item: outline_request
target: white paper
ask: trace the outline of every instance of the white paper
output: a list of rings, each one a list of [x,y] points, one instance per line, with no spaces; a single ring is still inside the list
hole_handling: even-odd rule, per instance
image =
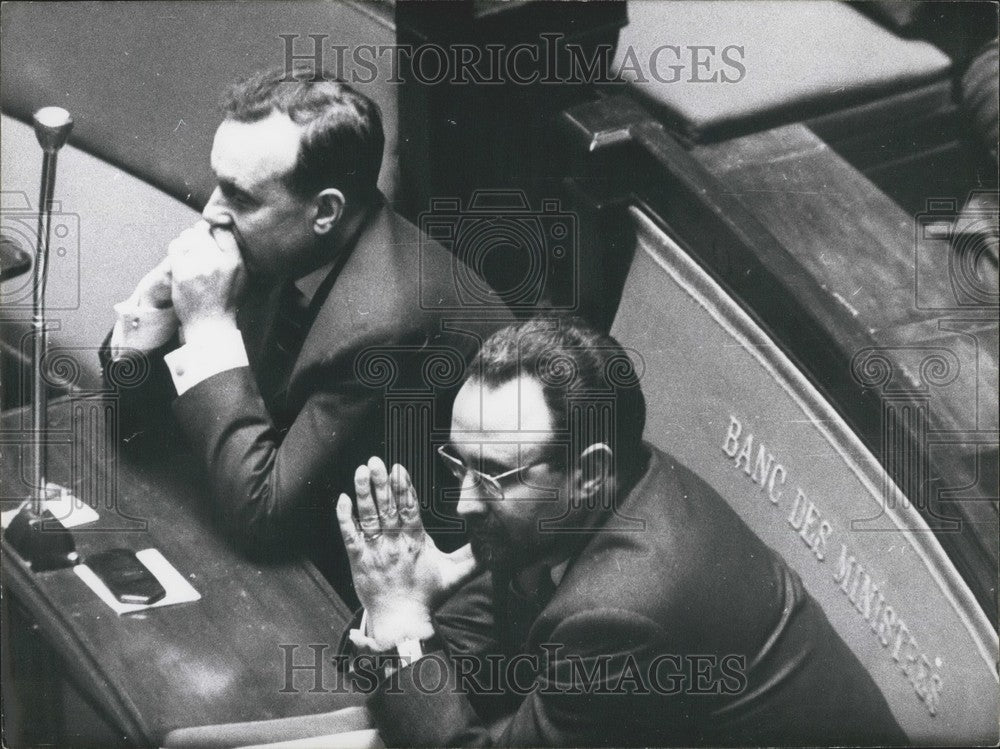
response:
[[[77,498],[65,488],[49,483],[49,491],[58,490],[59,494],[58,498],[42,500],[42,510],[47,510],[66,528],[72,528],[93,522],[99,519],[99,514],[85,502]],[[0,527],[7,528],[12,520],[28,502],[28,499],[15,509],[0,513]]]
[[[136,556],[157,579],[166,591],[165,597],[150,605],[121,603],[116,598],[91,568],[85,564],[75,566],[74,571],[103,601],[119,615],[143,610],[199,600],[201,596],[180,573],[157,549],[150,548],[136,552]]]

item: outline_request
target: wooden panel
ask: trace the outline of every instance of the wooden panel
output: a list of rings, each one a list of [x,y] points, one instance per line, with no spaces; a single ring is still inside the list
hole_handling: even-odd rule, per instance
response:
[[[622,208],[639,200],[762,327],[835,406],[924,516],[992,622],[996,616],[998,538],[997,475],[997,317],[995,268],[970,268],[968,260],[978,256],[973,241],[957,256],[948,242],[956,205],[935,206],[920,216],[908,216],[871,183],[800,124],[687,151],[636,103],[619,95],[567,110],[564,120],[577,152],[571,179],[584,207],[611,223],[623,224]]]
[[[724,190],[760,222],[835,307],[821,323],[831,336],[840,361],[815,373],[818,379],[839,395],[840,407],[868,437],[872,449],[936,530],[942,531],[954,560],[981,591],[991,591],[987,610],[995,610],[998,525],[996,471],[998,447],[997,269],[983,258],[973,271],[948,241],[958,206],[947,201],[918,215],[907,214],[803,125],[793,125],[695,150],[694,155]],[[905,402],[907,409],[924,409],[927,423],[899,424],[898,439],[886,432],[894,428],[888,411]],[[878,406],[865,413],[857,407],[865,397]],[[818,309],[813,292],[804,300],[810,313]],[[906,454],[914,456],[906,467],[900,462]],[[945,364],[941,373],[933,369],[935,361]]]
[[[997,739],[996,710],[998,695],[996,635],[968,588],[922,520],[852,431],[758,325],[643,211],[631,209],[639,244],[612,333],[638,354],[648,405],[646,439],[670,452],[704,478],[730,502],[754,531],[797,571],[834,626],[876,680],[911,740],[923,744],[994,743]]]

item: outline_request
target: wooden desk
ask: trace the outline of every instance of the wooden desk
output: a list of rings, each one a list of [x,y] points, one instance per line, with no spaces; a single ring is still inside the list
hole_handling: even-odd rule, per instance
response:
[[[4,595],[24,609],[67,670],[67,677],[130,744],[159,745],[170,729],[324,713],[363,701],[361,696],[314,691],[313,673],[296,672],[293,691],[286,691],[285,645],[297,645],[295,663],[313,663],[313,644],[325,647],[325,682],[333,686],[336,677],[330,661],[350,613],[313,566],[307,562],[261,565],[245,560],[212,526],[202,472],[176,441],[143,434],[126,448],[118,448],[107,400],[98,396],[54,402],[50,411],[49,479],[67,485],[96,507],[102,519],[72,531],[81,556],[112,547],[157,548],[201,594],[200,601],[117,616],[69,569],[33,574],[4,542],[2,547]],[[29,494],[29,414],[17,410],[3,416],[3,510]]]

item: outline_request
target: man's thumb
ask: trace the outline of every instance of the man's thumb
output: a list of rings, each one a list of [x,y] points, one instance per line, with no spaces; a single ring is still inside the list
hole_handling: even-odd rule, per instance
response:
[[[238,245],[234,234],[230,227],[226,226],[214,226],[211,230],[211,234],[216,243],[225,254],[240,256]]]
[[[470,575],[476,570],[477,564],[470,543],[447,555],[447,557],[453,566],[452,571],[453,579],[450,584],[458,584]]]

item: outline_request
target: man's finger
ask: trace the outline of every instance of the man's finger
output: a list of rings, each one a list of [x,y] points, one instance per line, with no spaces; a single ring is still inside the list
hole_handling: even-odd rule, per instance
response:
[[[167,253],[167,259],[172,263],[177,259],[183,256],[189,246],[180,235],[169,243]]]
[[[368,467],[371,477],[371,482],[373,487],[377,510],[383,530],[398,527],[398,513],[394,501],[390,494],[388,483],[388,477],[385,465],[380,458],[373,456],[368,463]]]
[[[189,247],[195,247],[201,245],[206,244],[206,239],[210,238],[210,225],[204,221],[199,221],[193,226],[182,231],[180,235]]]
[[[416,495],[408,473],[403,466],[396,464],[393,468],[391,479],[392,492],[399,515],[400,526],[410,532],[421,532],[423,528]]]
[[[191,263],[203,260],[205,253],[199,249],[210,245],[210,237],[206,231],[202,231],[195,227],[183,230],[168,246],[168,258],[175,269],[179,265],[184,264],[190,267]]]
[[[211,236],[220,250],[226,255],[231,257],[242,263],[242,257],[234,234],[228,227],[216,226],[211,228]]]
[[[477,570],[477,561],[473,554],[471,544],[467,544],[446,556],[452,564],[450,579],[446,581],[446,585],[456,585]]]
[[[353,517],[351,501],[348,495],[342,493],[336,504],[336,514],[341,534],[350,559],[353,559],[360,555],[363,549],[363,540],[361,536],[359,527]]]
[[[201,219],[194,225],[182,231],[168,246],[168,257],[175,259],[193,256],[200,258],[211,253],[211,249],[218,248],[211,235],[211,225]]]
[[[366,465],[362,465],[357,468],[355,475],[355,485],[357,510],[360,527],[364,534],[369,536],[376,535],[380,530],[380,523],[375,504],[371,494],[371,478],[369,469]]]

